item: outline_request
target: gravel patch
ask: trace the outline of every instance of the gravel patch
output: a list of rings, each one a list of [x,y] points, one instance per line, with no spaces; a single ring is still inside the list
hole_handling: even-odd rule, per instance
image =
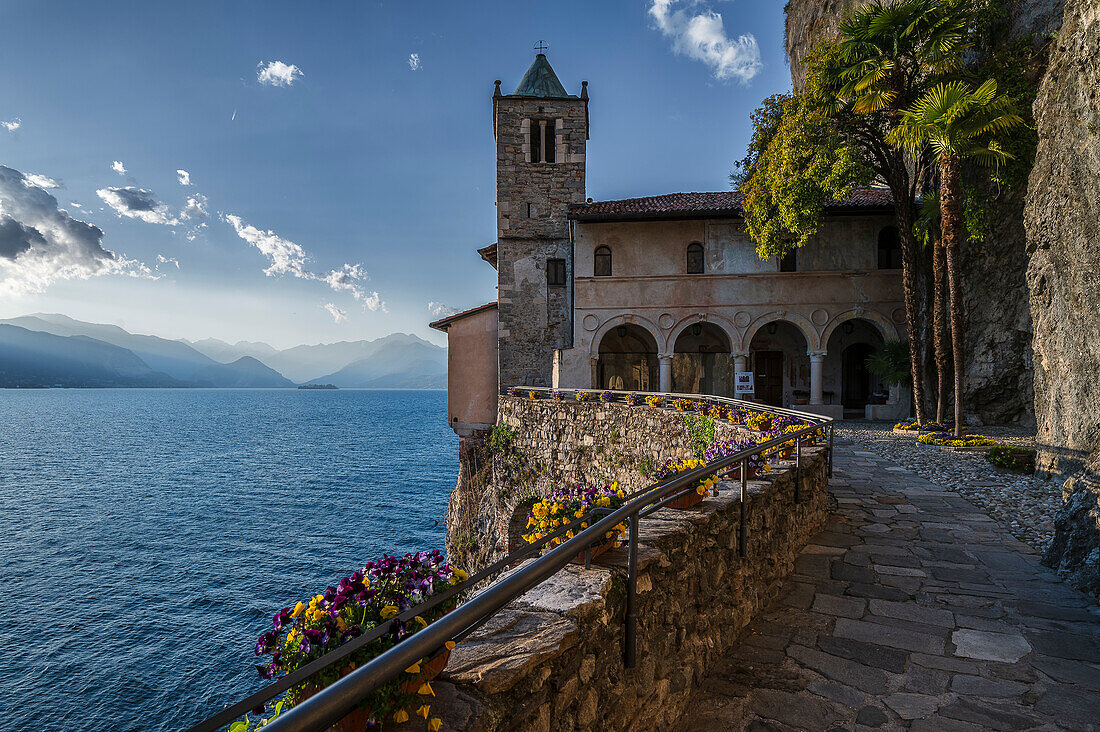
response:
[[[1018,539],[1028,544],[1041,553],[1047,548],[1053,535],[1055,515],[1061,506],[1061,482],[1028,475],[1019,475],[994,466],[987,462],[983,452],[948,452],[938,447],[921,445],[916,442],[918,434],[900,435],[892,431],[893,423],[879,422],[847,421],[837,423],[835,436],[839,447],[847,443],[873,452],[912,470],[933,483],[955,491],[986,511],[991,517],[1000,522]],[[1035,431],[1014,426],[974,428],[976,433],[995,438],[1002,444],[1025,447],[1035,447]]]

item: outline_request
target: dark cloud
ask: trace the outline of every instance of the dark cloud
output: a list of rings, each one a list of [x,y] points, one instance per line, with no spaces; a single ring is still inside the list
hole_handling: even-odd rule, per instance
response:
[[[42,234],[35,228],[26,226],[8,215],[0,215],[0,256],[12,260],[22,253],[29,250],[34,245],[45,245],[46,241]]]
[[[125,187],[110,187],[97,190],[97,195],[121,216],[143,220],[149,223],[171,225],[179,224],[178,219],[171,214],[166,204],[159,201],[151,190],[130,186]]]

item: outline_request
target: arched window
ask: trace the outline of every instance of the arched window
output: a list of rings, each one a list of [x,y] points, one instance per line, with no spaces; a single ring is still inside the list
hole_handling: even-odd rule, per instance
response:
[[[902,258],[899,231],[895,226],[886,226],[880,232],[878,238],[878,269],[902,269]]]
[[[700,274],[704,272],[704,250],[702,244],[696,242],[689,245],[687,249],[687,274]]]
[[[595,249],[594,258],[594,276],[612,276],[612,254],[610,248],[606,246],[600,246]]]

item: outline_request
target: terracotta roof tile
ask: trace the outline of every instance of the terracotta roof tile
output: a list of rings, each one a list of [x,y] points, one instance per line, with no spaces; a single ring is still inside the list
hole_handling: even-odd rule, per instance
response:
[[[739,216],[741,212],[742,193],[735,191],[723,192],[702,192],[678,193],[621,200],[601,201],[571,206],[570,218],[581,220],[605,220],[640,218],[671,218],[720,215]],[[892,206],[892,199],[889,189],[856,189],[848,199],[832,200],[826,204],[826,209],[847,209],[880,208]]]
[[[494,301],[489,303],[454,314],[430,323],[428,326],[434,329],[445,331],[448,326],[455,321],[490,309],[496,309],[498,303]]]

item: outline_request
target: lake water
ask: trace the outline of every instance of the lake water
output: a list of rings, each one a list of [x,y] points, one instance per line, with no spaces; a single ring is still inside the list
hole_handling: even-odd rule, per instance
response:
[[[457,439],[446,424],[445,391],[119,390],[0,390],[0,729],[150,731],[183,729],[261,686],[253,666],[252,646],[274,611],[326,586],[378,555],[443,547],[445,505],[457,474]]]

